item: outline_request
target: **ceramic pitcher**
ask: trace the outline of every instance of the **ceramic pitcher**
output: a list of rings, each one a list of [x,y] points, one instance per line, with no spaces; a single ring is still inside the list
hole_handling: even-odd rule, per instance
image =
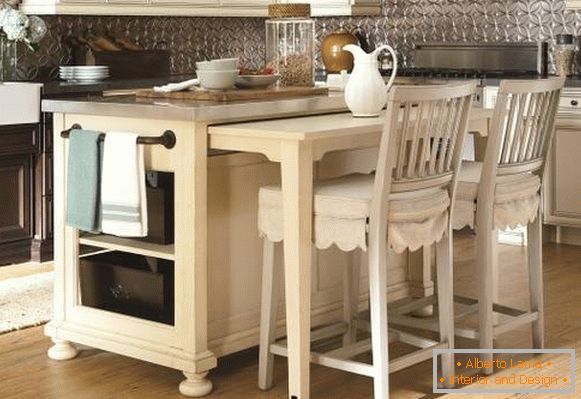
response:
[[[352,53],[354,57],[354,67],[346,87],[345,88],[345,100],[348,107],[355,117],[377,117],[385,105],[387,100],[387,94],[394,81],[397,71],[397,60],[395,52],[392,47],[385,45],[380,46],[370,53],[367,53],[358,46],[350,44],[343,47],[344,50]],[[388,50],[392,56],[393,66],[391,77],[386,85],[379,71],[377,58],[382,50]]]

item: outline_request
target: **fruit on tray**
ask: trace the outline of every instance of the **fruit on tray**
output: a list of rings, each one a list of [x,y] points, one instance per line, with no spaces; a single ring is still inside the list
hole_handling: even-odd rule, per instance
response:
[[[274,70],[270,67],[265,67],[261,69],[249,69],[241,66],[240,71],[240,75],[272,75]]]

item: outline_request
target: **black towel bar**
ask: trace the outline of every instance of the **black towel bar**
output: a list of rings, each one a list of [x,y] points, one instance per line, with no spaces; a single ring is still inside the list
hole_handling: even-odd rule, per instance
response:
[[[168,149],[175,147],[176,142],[176,138],[175,133],[171,130],[166,130],[161,136],[153,137],[143,136],[139,136],[137,140],[137,144],[154,145],[162,145]],[[71,128],[63,131],[60,134],[62,138],[68,138],[71,130],[83,129],[79,124],[73,124]],[[100,138],[101,142],[105,138]]]

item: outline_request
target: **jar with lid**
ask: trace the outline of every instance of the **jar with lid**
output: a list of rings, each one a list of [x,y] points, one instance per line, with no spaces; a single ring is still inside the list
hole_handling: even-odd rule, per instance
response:
[[[277,84],[281,86],[314,86],[315,69],[314,64],[314,48],[315,26],[314,22],[310,17],[310,4],[276,3],[269,5],[268,10],[270,18],[266,22],[266,66],[276,74],[280,74],[280,78]]]
[[[556,73],[559,76],[569,76],[573,74],[573,64],[575,51],[575,47],[573,35],[569,34],[560,34],[556,36],[556,44],[554,52],[554,57]]]

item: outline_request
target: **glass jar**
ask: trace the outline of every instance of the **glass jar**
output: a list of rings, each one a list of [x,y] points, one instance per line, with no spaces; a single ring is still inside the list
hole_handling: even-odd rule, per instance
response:
[[[281,75],[277,85],[282,86],[314,86],[315,79],[314,52],[315,23],[310,17],[310,4],[295,4],[287,3],[285,4],[269,4],[269,14],[271,18],[266,21],[266,67],[272,69],[273,73]]]
[[[556,73],[559,76],[569,76],[573,74],[573,65],[575,50],[575,45],[573,39],[573,35],[569,34],[561,34],[556,36],[556,44],[554,52],[554,57]]]

